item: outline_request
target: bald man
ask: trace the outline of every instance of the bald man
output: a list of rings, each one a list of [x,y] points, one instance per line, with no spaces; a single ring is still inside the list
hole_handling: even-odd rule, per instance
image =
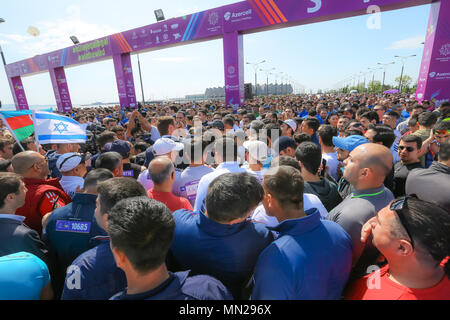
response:
[[[353,279],[361,277],[374,270],[367,271],[368,267],[375,264],[379,257],[379,253],[370,240],[365,243],[360,242],[361,227],[370,219],[375,216],[377,212],[389,204],[394,198],[392,192],[384,186],[383,182],[392,168],[393,159],[391,151],[386,147],[382,145],[371,143],[367,143],[359,146],[352,151],[344,162],[345,168],[344,173],[344,177],[353,186],[354,191],[348,196],[338,206],[331,210],[327,218],[341,225],[347,232],[351,236],[353,244],[353,271],[351,277]]]
[[[154,184],[154,187],[148,191],[148,196],[165,204],[172,212],[181,209],[193,210],[191,205],[188,199],[176,196],[172,193],[172,189],[175,179],[175,169],[172,160],[165,156],[160,156],[150,161],[148,172]]]
[[[34,151],[26,151],[16,154],[12,159],[12,165],[15,173],[23,176],[25,185],[28,190],[26,195],[25,204],[21,208],[17,209],[16,214],[27,217],[24,222],[27,226],[41,234],[42,230],[42,218],[48,213],[71,202],[71,198],[63,191],[58,178],[46,179],[49,174],[48,159],[39,153]]]

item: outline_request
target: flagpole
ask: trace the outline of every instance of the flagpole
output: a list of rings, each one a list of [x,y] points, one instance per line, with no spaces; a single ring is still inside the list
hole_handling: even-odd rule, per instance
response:
[[[21,143],[18,139],[14,132],[10,127],[8,121],[7,123],[6,119],[3,114],[0,113],[0,116],[3,121],[3,122],[7,127],[11,134],[18,144],[19,146],[22,150],[23,151],[25,151]]]
[[[38,135],[36,133],[36,129],[34,133],[35,135],[35,141],[37,149],[37,152],[39,152],[39,144]],[[33,122],[33,124],[36,124],[35,111],[34,109],[32,112]]]

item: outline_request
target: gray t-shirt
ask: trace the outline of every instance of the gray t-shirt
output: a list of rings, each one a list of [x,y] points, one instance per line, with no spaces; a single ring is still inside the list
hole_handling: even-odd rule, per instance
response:
[[[197,194],[198,184],[201,178],[205,175],[215,170],[211,168],[203,165],[196,167],[188,167],[183,170],[179,179],[177,182],[175,187],[178,188],[178,191],[181,197],[187,198],[193,207],[194,205]]]
[[[353,244],[353,264],[358,273],[365,272],[367,267],[372,264],[377,257],[374,256],[377,251],[373,246],[371,241],[366,241],[365,244],[360,241],[362,227],[368,220],[376,215],[378,211],[387,206],[394,198],[392,192],[383,185],[380,188],[361,190],[354,191],[348,196],[336,207],[328,215],[327,219],[338,223],[351,236]],[[364,257],[362,257],[364,251],[366,251]],[[357,269],[355,266],[358,264]]]

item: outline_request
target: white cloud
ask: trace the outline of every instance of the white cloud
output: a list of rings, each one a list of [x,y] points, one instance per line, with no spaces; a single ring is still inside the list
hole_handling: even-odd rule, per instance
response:
[[[26,56],[32,56],[64,48],[73,45],[70,36],[74,35],[78,38],[80,42],[84,42],[96,39],[117,32],[115,29],[108,25],[104,25],[96,24],[85,21],[80,18],[80,7],[72,5],[66,8],[67,16],[59,19],[43,21],[38,22],[35,26],[40,30],[40,35],[36,37],[26,34],[24,29],[24,35],[14,34],[0,34],[0,37],[5,38],[14,42],[20,46],[20,52]]]
[[[0,40],[0,45],[5,45],[11,43],[8,41],[4,40]]]
[[[193,58],[185,57],[161,57],[157,58],[152,58],[151,60],[155,62],[161,62],[178,63],[186,63],[184,62],[194,61],[194,59]]]
[[[422,44],[425,40],[425,36],[415,36],[417,37],[412,37],[405,39],[393,42],[390,47],[386,48],[387,50],[408,49],[414,49],[421,48]]]
[[[199,7],[197,6],[192,6],[194,7],[184,8],[177,8],[176,12],[176,16],[183,16],[193,14],[198,12],[201,11]]]
[[[32,37],[28,35],[12,34],[0,34],[0,36],[6,38],[15,42],[23,43],[31,39],[32,39]]]

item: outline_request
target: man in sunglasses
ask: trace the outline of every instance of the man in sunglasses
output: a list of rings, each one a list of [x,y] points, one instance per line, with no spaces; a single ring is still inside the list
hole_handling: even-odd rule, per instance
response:
[[[362,227],[361,234],[361,242],[371,242],[387,260],[387,265],[350,285],[345,295],[345,299],[354,300],[450,300],[450,264],[449,260],[450,226],[450,215],[440,207],[430,202],[424,201],[412,196],[398,198],[381,210]],[[371,234],[373,239],[368,239]]]
[[[435,203],[445,209],[450,213],[450,141],[447,141],[440,146],[440,150],[438,156],[438,161],[434,161],[428,169],[416,170],[412,171],[408,176],[405,188],[406,194],[416,194],[421,199]]]
[[[405,195],[405,185],[408,175],[411,170],[419,168],[423,168],[419,160],[419,151],[422,145],[422,141],[420,137],[413,135],[407,135],[402,137],[399,143],[398,152],[400,158],[399,162],[395,163],[394,168],[394,188],[393,192],[396,197]]]

